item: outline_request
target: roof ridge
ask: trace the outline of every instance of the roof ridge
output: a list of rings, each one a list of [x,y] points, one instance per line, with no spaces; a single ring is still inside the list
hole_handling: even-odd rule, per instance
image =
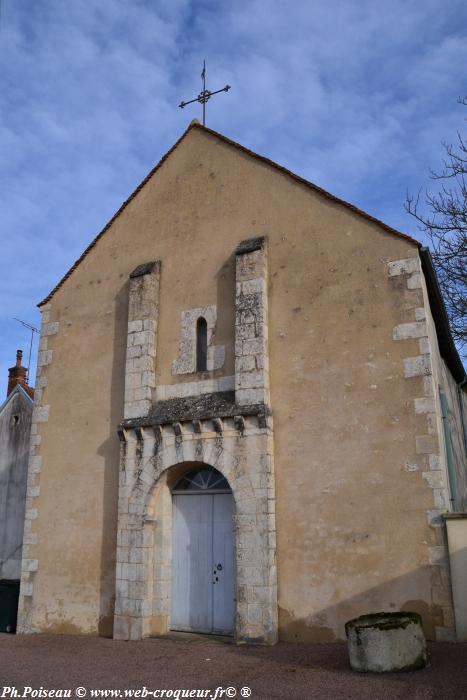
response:
[[[26,399],[34,406],[34,398],[26,391],[24,387],[17,383],[10,392],[5,399],[1,405],[0,403],[0,411],[1,413],[13,396],[14,394],[18,393],[23,394]],[[26,385],[33,393],[35,388]]]
[[[272,160],[253,151],[222,134],[193,120],[180,137],[162,157],[119,208],[97,235],[86,248],[81,255],[72,265],[51,291],[37,306],[40,307],[47,303],[78,266],[126,207],[184,139],[191,129],[200,129],[254,158],[272,167],[332,201],[342,205],[351,210],[355,213],[378,225],[390,233],[403,238],[420,247],[421,243],[407,234],[401,232],[354,205],[336,196],[284,167]]]

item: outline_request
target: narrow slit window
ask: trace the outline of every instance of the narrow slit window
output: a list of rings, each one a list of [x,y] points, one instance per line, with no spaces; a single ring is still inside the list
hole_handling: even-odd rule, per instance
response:
[[[207,323],[205,318],[201,317],[197,319],[196,334],[196,371],[199,372],[207,371]]]

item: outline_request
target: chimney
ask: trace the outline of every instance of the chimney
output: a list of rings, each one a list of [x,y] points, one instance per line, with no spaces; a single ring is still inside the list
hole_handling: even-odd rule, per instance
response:
[[[29,395],[30,393],[30,389],[27,385],[26,374],[27,376],[27,368],[22,366],[22,350],[17,350],[16,359],[16,365],[9,369],[9,375],[8,382],[7,395],[8,397],[18,383],[26,390]]]

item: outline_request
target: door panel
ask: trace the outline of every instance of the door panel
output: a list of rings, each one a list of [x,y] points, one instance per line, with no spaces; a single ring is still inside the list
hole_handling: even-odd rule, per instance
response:
[[[191,631],[208,632],[212,631],[212,594],[211,571],[212,549],[212,495],[173,495],[173,551],[172,574],[172,610],[171,625],[172,629]]]
[[[234,547],[233,536],[233,500],[231,494],[218,494],[213,496],[213,620],[213,631],[217,633],[232,634],[234,630],[234,615],[235,611],[234,600],[234,580],[235,576],[233,554]]]
[[[172,603],[171,629],[212,633],[233,634],[235,616],[234,591],[235,570],[234,565],[233,499],[231,494],[203,494],[173,495],[173,505]]]

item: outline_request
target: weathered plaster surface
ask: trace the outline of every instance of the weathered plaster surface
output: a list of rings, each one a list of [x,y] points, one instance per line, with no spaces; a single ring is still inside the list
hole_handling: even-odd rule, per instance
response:
[[[24,516],[26,498],[35,495],[35,491],[27,488],[27,476],[32,405],[31,399],[17,386],[0,409],[0,579],[19,580],[21,573]]]

